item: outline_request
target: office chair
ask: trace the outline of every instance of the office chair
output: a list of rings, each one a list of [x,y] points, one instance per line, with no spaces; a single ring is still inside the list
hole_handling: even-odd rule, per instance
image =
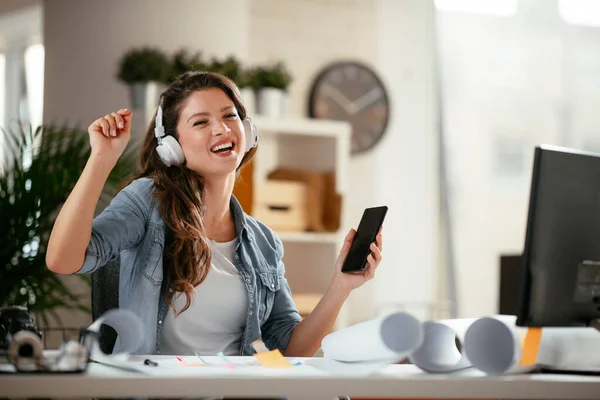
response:
[[[91,295],[92,317],[94,321],[110,309],[119,308],[119,286],[120,258],[118,258],[91,274]],[[107,354],[111,354],[117,337],[116,331],[112,328],[102,324],[100,331],[99,345],[102,351]]]

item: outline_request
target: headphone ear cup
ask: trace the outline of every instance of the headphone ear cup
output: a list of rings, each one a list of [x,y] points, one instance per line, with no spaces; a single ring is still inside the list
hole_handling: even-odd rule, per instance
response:
[[[255,125],[254,125],[249,117],[248,117],[243,120],[243,124],[245,133],[245,152],[247,152],[258,145],[258,131]]]
[[[157,152],[159,156],[165,165],[169,166],[174,165],[181,165],[185,161],[185,157],[182,149],[180,145],[177,141],[173,136],[166,136],[162,138],[161,143],[157,147]]]

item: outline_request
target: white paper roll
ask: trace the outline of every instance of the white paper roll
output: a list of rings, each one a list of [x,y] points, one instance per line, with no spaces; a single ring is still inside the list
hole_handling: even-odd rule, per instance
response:
[[[516,316],[498,316],[494,317],[483,318],[473,323],[465,335],[465,352],[473,366],[489,374],[512,374],[525,373],[541,368],[572,371],[591,371],[600,372],[600,333],[592,328],[564,328],[552,327],[542,328],[541,335],[537,348],[535,360],[527,365],[521,365],[521,359],[523,355],[523,344],[528,331],[526,327],[515,326]]]
[[[35,371],[38,367],[38,363],[42,362],[43,358],[43,345],[39,337],[31,331],[19,331],[13,336],[9,346],[8,352],[10,361],[18,371]]]
[[[515,326],[516,316],[497,316],[483,318],[474,322],[467,331],[465,337],[465,353],[475,368],[489,374],[523,373],[535,370],[535,365],[519,366],[522,353],[521,344],[525,337],[527,329]]]
[[[465,334],[471,324],[475,322],[476,318],[470,318],[466,319],[455,319],[423,322],[424,336],[423,344],[414,352],[409,357],[410,361],[425,371],[430,372],[446,372],[455,371],[471,367],[471,363],[466,356],[464,352],[464,342]],[[460,348],[457,347],[457,342]]]
[[[372,320],[366,321],[350,327],[329,334],[322,341],[323,354],[328,358],[338,361],[350,362],[383,360],[390,359],[399,359],[405,357],[416,348],[420,346],[423,340],[423,331],[421,322],[410,314],[399,312]]]

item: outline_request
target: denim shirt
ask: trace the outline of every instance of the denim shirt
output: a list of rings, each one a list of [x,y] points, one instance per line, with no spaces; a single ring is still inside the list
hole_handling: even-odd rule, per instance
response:
[[[137,354],[160,354],[163,321],[169,310],[161,291],[162,284],[171,292],[169,276],[163,276],[163,258],[167,227],[157,208],[157,199],[153,196],[154,182],[147,177],[136,180],[119,192],[104,211],[94,219],[91,238],[83,266],[77,273],[92,273],[120,255],[119,307],[131,310],[141,318],[146,329],[146,339]],[[256,352],[252,343],[261,337],[267,348],[285,350],[295,327],[301,319],[292,299],[291,292],[285,276],[282,242],[272,230],[255,219],[245,214],[238,201],[233,195],[229,204],[233,215],[238,242],[234,252],[234,263],[245,283],[249,300],[245,327],[242,338],[240,355],[251,355]],[[115,351],[119,349],[117,340]]]

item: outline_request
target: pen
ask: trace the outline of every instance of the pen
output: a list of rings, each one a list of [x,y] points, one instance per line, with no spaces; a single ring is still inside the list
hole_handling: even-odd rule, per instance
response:
[[[149,359],[145,359],[144,362],[145,365],[152,366],[158,366],[158,363],[153,361]]]

